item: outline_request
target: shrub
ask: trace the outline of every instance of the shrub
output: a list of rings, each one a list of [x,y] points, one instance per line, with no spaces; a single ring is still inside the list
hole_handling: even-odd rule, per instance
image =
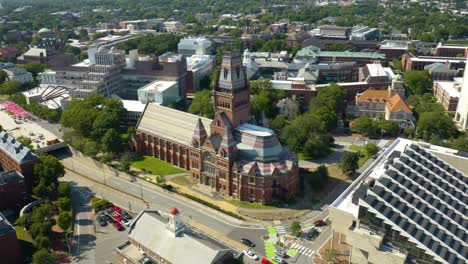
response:
[[[72,220],[72,213],[69,211],[64,211],[59,214],[58,224],[64,231],[69,230],[70,226],[71,228]]]
[[[57,200],[57,205],[60,209],[62,211],[69,211],[71,208],[71,202],[69,198],[67,197],[62,197]]]
[[[92,203],[93,209],[97,212],[108,208],[114,205],[109,201],[104,199],[100,199],[95,197],[92,198]]]
[[[70,183],[68,182],[60,182],[58,186],[58,196],[61,197],[68,197],[70,196],[71,188]]]

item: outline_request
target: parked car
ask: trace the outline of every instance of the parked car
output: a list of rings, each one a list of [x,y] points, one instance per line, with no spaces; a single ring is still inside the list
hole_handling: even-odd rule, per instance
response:
[[[262,258],[261,263],[262,264],[273,264],[266,258]]]
[[[254,260],[258,260],[259,259],[257,255],[254,253],[250,251],[245,250],[243,251],[244,255],[245,255],[249,258]]]
[[[124,218],[120,221],[122,224],[123,224],[128,227],[129,225],[130,227],[131,222],[128,220]]]
[[[277,256],[284,258],[286,257],[286,253],[283,249],[277,248],[276,247],[275,251],[274,251]]]
[[[119,213],[123,210],[121,208],[117,206],[113,206],[112,209],[114,211],[118,213]]]
[[[273,262],[274,261],[278,263],[284,263],[284,259],[278,256],[274,256],[273,258]]]
[[[242,243],[250,247],[255,247],[255,244],[251,241],[249,239],[243,238],[239,241]]]
[[[103,218],[103,219],[109,223],[113,223],[114,221],[114,219],[108,215],[107,214],[101,217]]]
[[[124,228],[120,222],[116,221],[113,222],[115,223],[113,223],[115,227],[118,231],[120,231],[124,230]]]
[[[104,218],[100,216],[98,216],[97,219],[97,221],[101,227],[104,226],[108,225],[107,224],[106,220],[104,220]]]
[[[316,227],[320,227],[325,226],[328,224],[324,221],[322,220],[318,220],[316,221],[312,224]]]
[[[125,218],[118,213],[114,212],[112,214],[113,219],[115,219],[117,221],[123,221],[121,220]]]
[[[120,213],[120,215],[122,215],[125,219],[129,220],[134,218],[130,215],[130,214],[125,211],[122,210]]]

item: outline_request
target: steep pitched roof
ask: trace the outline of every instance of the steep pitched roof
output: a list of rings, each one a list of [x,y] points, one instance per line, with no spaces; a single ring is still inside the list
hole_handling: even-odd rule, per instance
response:
[[[197,123],[195,127],[195,129],[193,133],[192,142],[196,142],[199,144],[200,144],[207,138],[207,134],[202,122],[201,118],[198,118]]]
[[[31,161],[37,160],[38,158],[30,149],[19,142],[14,137],[10,135],[5,131],[0,131],[0,148],[17,162],[21,164]]]
[[[386,90],[379,90],[369,89],[356,96],[356,102],[361,103],[384,103],[388,101],[389,99],[389,92]]]
[[[404,99],[401,97],[399,93],[397,93],[389,99],[386,105],[388,108],[390,112],[396,112],[401,110],[407,113],[411,113],[412,112],[411,110]]]
[[[146,108],[137,126],[137,130],[167,139],[183,145],[190,146],[192,137],[198,121],[200,118],[207,135],[211,134],[210,129],[211,119],[199,117],[199,116],[173,109],[154,103],[149,103]]]
[[[230,156],[231,152],[235,150],[237,144],[232,134],[232,130],[227,127],[226,126],[225,130],[221,143],[220,148],[224,150],[226,155],[226,156]]]

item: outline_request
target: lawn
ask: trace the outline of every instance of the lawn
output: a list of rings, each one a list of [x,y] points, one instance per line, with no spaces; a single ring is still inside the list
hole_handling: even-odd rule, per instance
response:
[[[193,180],[187,176],[176,176],[178,177],[173,177],[167,180],[176,184],[184,186],[190,186],[194,184]]]
[[[362,151],[364,148],[364,146],[351,145],[350,147],[349,145],[349,149],[355,151]]]
[[[182,173],[187,172],[184,170],[176,167],[169,163],[153,157],[151,156],[136,156],[132,162],[132,166],[137,169],[144,170],[152,174],[159,175],[166,175]]]
[[[268,230],[269,235],[273,237],[277,237],[277,232],[275,228],[270,226],[270,227],[267,228]]]
[[[274,206],[268,205],[264,205],[260,203],[251,202],[247,201],[243,201],[223,196],[224,199],[228,202],[232,204],[237,207],[255,209],[272,209],[279,208]]]
[[[300,160],[307,161],[321,159],[319,158],[314,158],[306,156],[304,153],[300,152],[299,154],[298,152],[298,159]],[[336,151],[336,147],[329,147],[328,149],[328,153],[324,157],[320,157],[323,158],[331,154],[332,152]]]

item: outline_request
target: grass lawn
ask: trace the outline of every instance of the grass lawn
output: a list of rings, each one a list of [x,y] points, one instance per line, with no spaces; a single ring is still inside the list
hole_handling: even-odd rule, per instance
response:
[[[287,250],[286,254],[291,257],[295,257],[298,253],[299,252],[295,249],[291,249]]]
[[[243,208],[260,209],[273,209],[278,208],[278,207],[267,205],[263,205],[259,203],[251,202],[247,201],[243,201],[223,196],[224,199],[235,206]]]
[[[159,175],[167,175],[181,173],[187,172],[184,170],[176,167],[169,163],[153,157],[149,156],[139,156],[134,158],[132,162],[132,166],[138,169],[143,170],[143,169],[152,174]]]
[[[349,145],[349,149],[355,151],[362,151],[364,148],[364,146],[351,145],[350,147]]]
[[[300,152],[299,154],[298,152],[298,159],[301,160],[308,161],[312,160],[316,160],[316,158],[309,157],[304,154],[305,153]],[[329,155],[333,152],[336,151],[336,147],[329,147],[328,149],[328,153],[323,157],[321,158],[323,158]],[[319,157],[318,159],[320,159]]]
[[[277,237],[277,232],[275,228],[270,226],[270,227],[267,228],[268,230],[269,235],[273,237]]]
[[[29,233],[22,228],[24,227],[19,226],[15,226],[16,233],[18,241],[20,245],[23,255],[23,257],[32,257],[32,256],[36,250],[33,245],[32,243],[33,241]]]
[[[190,186],[194,184],[192,180],[192,179],[188,178],[190,177],[184,176],[179,176],[175,177],[172,178],[166,180],[172,182],[179,185],[186,186]]]

